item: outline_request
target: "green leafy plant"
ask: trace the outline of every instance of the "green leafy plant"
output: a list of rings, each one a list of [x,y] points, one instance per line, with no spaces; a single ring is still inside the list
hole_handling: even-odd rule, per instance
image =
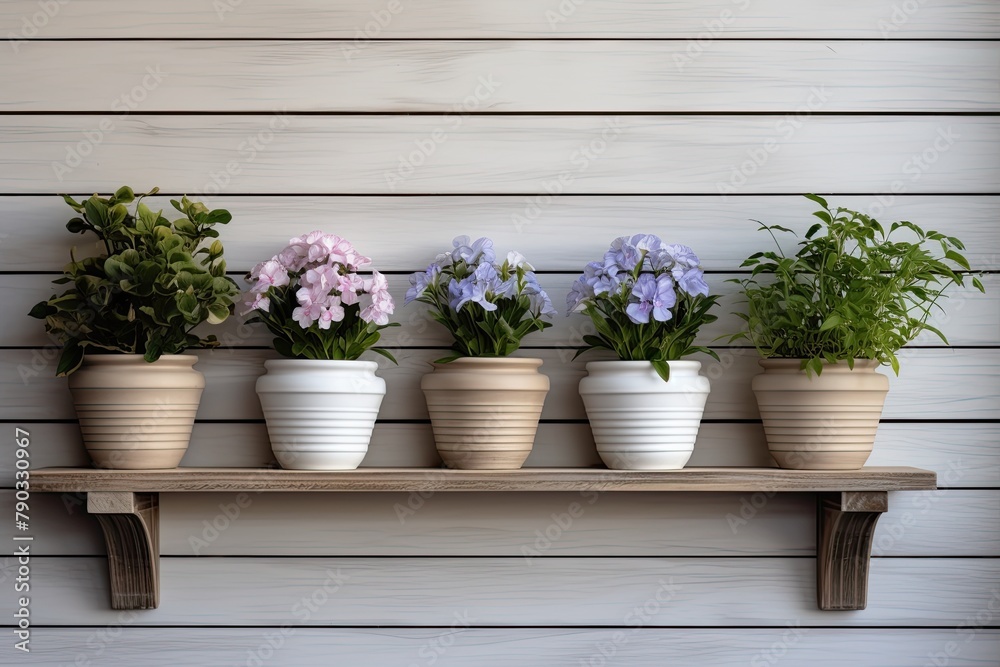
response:
[[[240,295],[236,283],[226,276],[223,247],[213,226],[230,222],[231,214],[222,208],[214,211],[185,197],[171,204],[185,216],[172,222],[143,204],[142,199],[158,192],[157,187],[147,193],[137,193],[125,186],[107,198],[94,195],[82,203],[65,194],[62,199],[78,214],[65,225],[71,233],[94,233],[104,245],[104,253],[77,260],[74,250],[56,285],[71,284],[72,288],[35,305],[28,315],[45,321],[46,330],[64,346],[56,371],[59,376],[71,374],[82,364],[86,350],[141,355],[150,363],[164,354],[176,354],[194,346],[218,346],[214,335],[202,339],[191,331],[203,322],[219,324],[232,313],[234,301]],[[135,202],[134,212],[125,205]]]
[[[874,360],[891,366],[898,375],[899,363],[896,352],[927,329],[946,342],[945,335],[928,321],[935,309],[943,311],[939,303],[949,285],[964,285],[970,265],[961,253],[964,247],[959,239],[934,231],[927,231],[909,221],[893,222],[887,232],[873,217],[845,208],[831,209],[823,197],[805,195],[822,208],[812,214],[820,220],[809,228],[794,255],[783,254],[774,232],[795,233],[779,225],[761,225],[775,241],[779,251],[753,253],[741,266],[752,267],[750,278],[730,280],[743,286],[748,312],[735,314],[745,322],[744,330],[730,337],[730,341],[749,340],[763,357],[800,358],[805,372],[820,374],[824,363],[846,361],[851,369],[856,359]],[[971,276],[971,283],[982,292],[984,288],[978,277]],[[912,240],[901,240],[898,234],[906,234]]]

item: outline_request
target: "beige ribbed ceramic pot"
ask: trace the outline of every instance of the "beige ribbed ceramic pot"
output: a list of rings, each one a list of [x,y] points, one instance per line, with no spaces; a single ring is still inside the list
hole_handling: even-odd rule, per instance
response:
[[[69,386],[80,423],[83,440],[95,467],[122,469],[165,469],[177,467],[188,447],[196,414],[205,384],[204,376],[192,367],[199,359],[190,355],[163,355],[156,362],[147,363],[141,355],[111,354],[88,354],[80,368],[69,376]]]
[[[434,371],[422,377],[421,387],[425,395],[438,452],[448,467],[464,469],[519,469],[531,452],[545,397],[549,389],[549,379],[538,371],[543,360],[528,358],[487,358],[463,357],[444,364],[434,364]]]
[[[824,365],[822,374],[809,376],[800,368],[801,359],[765,359],[758,361],[765,371],[752,379],[752,387],[756,396],[770,452],[781,468],[816,470],[860,469],[870,456],[889,384],[886,375],[875,372],[879,365],[876,361],[856,360],[852,371],[845,362]]]

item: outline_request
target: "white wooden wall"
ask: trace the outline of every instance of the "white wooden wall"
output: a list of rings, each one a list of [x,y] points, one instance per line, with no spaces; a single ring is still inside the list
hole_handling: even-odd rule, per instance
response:
[[[9,43],[0,50],[0,420],[31,429],[33,466],[86,464],[64,380],[52,379],[54,352],[27,309],[48,293],[74,239],[62,230],[69,212],[54,193],[86,194],[124,184],[202,197],[235,215],[223,236],[232,270],[240,273],[295,235],[318,227],[347,236],[375,259],[401,297],[406,277],[458,233],[489,234],[503,247],[520,249],[537,265],[558,303],[576,272],[617,234],[647,231],[696,247],[721,294],[743,258],[766,242],[750,218],[805,229],[812,207],[798,192],[827,192],[836,203],[941,229],[965,239],[975,267],[986,272],[987,294],[957,292],[936,324],[949,334],[951,347],[927,336],[905,351],[902,377],[894,378],[872,463],[914,465],[938,470],[941,491],[894,495],[878,530],[867,611],[821,614],[814,605],[814,508],[809,498],[793,495],[433,495],[163,495],[162,500],[162,605],[155,612],[110,612],[102,542],[76,497],[33,498],[32,654],[15,652],[10,631],[0,645],[0,663],[12,665],[698,665],[958,666],[1000,664],[1000,225],[1000,4],[995,0],[504,0],[139,0],[8,0],[0,4],[0,26]],[[224,329],[225,349],[199,355],[208,385],[186,465],[259,466],[272,461],[252,384],[269,352],[265,335],[234,323]],[[412,305],[397,316],[406,325],[387,336],[401,363],[381,369],[390,386],[366,465],[437,465],[418,380],[448,341]],[[769,465],[748,380],[757,370],[753,351],[733,347],[705,367],[714,387],[692,465]],[[557,326],[529,343],[554,382],[530,465],[594,465],[597,459],[575,386],[583,371],[567,351],[587,330],[582,320],[559,318]],[[3,532],[12,530],[13,440],[0,439]],[[12,626],[14,562],[0,559],[0,625]],[[554,517],[581,501],[585,513],[563,530]],[[707,342],[737,325],[725,315],[703,337]]]

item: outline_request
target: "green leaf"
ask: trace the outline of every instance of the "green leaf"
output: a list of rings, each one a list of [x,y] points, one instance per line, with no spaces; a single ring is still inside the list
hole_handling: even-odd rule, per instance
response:
[[[453,353],[436,360],[432,363],[440,364],[444,364],[448,363],[467,355],[463,355],[457,352]]]
[[[56,369],[56,377],[62,377],[70,375],[80,367],[84,358],[84,349],[79,344],[77,340],[71,339],[65,344]]]
[[[819,329],[820,332],[826,331],[840,325],[843,321],[840,315],[834,313],[827,317]]]
[[[383,356],[387,358],[394,363],[398,365],[398,363],[394,356],[387,350],[383,348],[372,347],[371,351],[375,353]]]
[[[825,209],[829,208],[827,201],[821,197],[817,195],[811,194],[805,194],[804,197],[820,205]]]
[[[208,313],[207,322],[212,325],[219,324],[225,321],[230,314],[230,309],[228,306],[220,304],[212,304],[207,307]]]
[[[668,362],[661,360],[653,360],[651,363],[654,369],[663,381],[668,383],[670,375],[670,368]]]
[[[948,250],[945,254],[945,258],[949,259],[963,268],[967,270],[972,270],[969,263],[964,256],[953,250]]]

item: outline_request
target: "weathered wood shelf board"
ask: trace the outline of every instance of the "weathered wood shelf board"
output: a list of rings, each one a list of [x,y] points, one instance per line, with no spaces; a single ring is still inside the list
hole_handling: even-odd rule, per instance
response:
[[[51,468],[34,471],[31,478],[33,490],[59,492],[123,491],[132,492],[201,492],[260,491],[283,492],[401,492],[424,491],[507,492],[544,491],[673,491],[752,492],[898,491],[935,489],[937,475],[931,471],[906,467],[870,467],[846,471],[790,470],[774,468],[688,468],[671,471],[610,470],[602,468],[524,468],[516,470],[462,470],[439,468],[363,468],[346,471],[318,471],[242,468],[180,468],[165,470],[115,470],[72,468]]]
[[[70,468],[39,469],[31,474],[32,490],[43,492],[86,492],[88,511],[99,519],[108,551],[112,608],[118,609],[149,609],[159,606],[159,493],[260,491],[277,492],[561,492],[584,491],[613,492],[792,492],[817,494],[817,604],[822,610],[858,610],[866,607],[870,554],[876,521],[888,508],[888,491],[935,490],[936,472],[908,467],[872,467],[848,471],[806,471],[769,468],[687,468],[675,471],[625,471],[590,468],[531,468],[509,471],[491,471],[413,468],[371,468],[334,472],[233,468],[185,468],[141,471]]]

